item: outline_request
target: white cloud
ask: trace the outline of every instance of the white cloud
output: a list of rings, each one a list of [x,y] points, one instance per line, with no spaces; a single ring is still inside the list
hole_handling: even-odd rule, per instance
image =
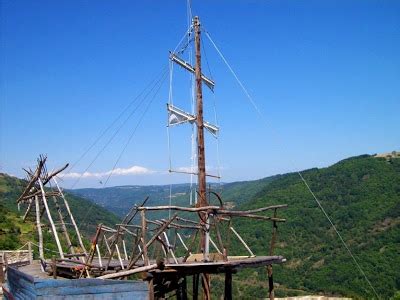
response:
[[[147,168],[139,166],[131,166],[133,167],[125,168],[116,168],[116,169],[104,172],[86,172],[82,173],[74,172],[66,173],[60,176],[60,177],[65,178],[80,178],[78,177],[87,178],[99,178],[103,177],[108,176],[111,174],[114,176],[118,176],[139,175],[143,175],[152,174],[156,172]]]

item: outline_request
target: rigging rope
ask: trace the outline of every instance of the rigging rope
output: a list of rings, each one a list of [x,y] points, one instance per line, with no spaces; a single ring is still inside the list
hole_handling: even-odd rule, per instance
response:
[[[69,168],[67,172],[71,172],[72,170],[86,155],[101,139],[116,123],[131,107],[136,101],[156,80],[164,71],[164,69],[160,74],[160,75],[155,76],[143,90],[128,104],[112,122],[106,129],[102,131],[98,137],[95,140]]]
[[[221,187],[221,174],[220,169],[221,171],[219,144],[219,132],[217,132],[214,136],[216,140],[217,160],[217,172],[219,187]],[[204,46],[203,39],[201,36],[201,42],[203,51],[207,66],[210,78],[214,81],[213,77],[209,63],[205,47]],[[214,121],[216,126],[219,127],[218,122],[216,106],[216,99],[215,90],[212,90],[213,97],[213,101]]]
[[[114,165],[112,170],[106,180],[103,186],[103,188],[105,188],[107,184],[122,156],[137,130],[145,116],[148,110],[156,97],[164,82],[167,76],[166,72],[163,77],[162,80],[158,81],[158,86],[156,90],[151,99],[145,108],[145,109],[140,117],[139,116],[138,122],[129,137],[118,157]],[[81,222],[82,226],[83,225],[87,218],[95,203],[96,202],[93,202],[87,211],[84,217]]]
[[[123,127],[144,102],[157,85],[158,85],[165,75],[167,71],[165,67],[161,78],[157,80],[157,81],[146,94],[139,102],[137,105],[122,123],[99,151],[86,168],[80,175],[75,182],[71,185],[70,189],[74,188],[79,182],[80,180],[83,176],[96,161],[103,152],[114,139]],[[136,99],[140,99],[140,98],[143,94],[145,91],[144,89],[137,97]]]
[[[299,176],[323,213],[338,236],[341,242],[352,258],[355,264],[378,299],[380,298],[374,287],[368,278],[366,274],[355,257],[340,233],[327,213],[319,200],[305,179],[300,171],[295,171]],[[271,129],[282,145],[283,143],[279,138],[273,127],[270,124],[259,108],[256,104],[254,100],[251,96],[248,91],[240,80],[235,72],[213,40],[208,32],[205,29],[204,31],[206,35],[223,61],[226,65],[236,80],[259,116],[263,121],[265,125]],[[294,169],[294,162],[290,158],[290,156],[288,156],[291,164]]]
[[[128,146],[137,130],[143,119],[150,107],[159,91],[160,90],[165,79],[165,76],[164,78],[161,82],[152,98],[148,104],[147,105],[144,111],[139,119],[137,124],[133,131],[129,137],[117,160],[115,163],[111,172],[107,178],[104,184],[104,186],[106,186],[115,169],[121,158],[127,147]]]

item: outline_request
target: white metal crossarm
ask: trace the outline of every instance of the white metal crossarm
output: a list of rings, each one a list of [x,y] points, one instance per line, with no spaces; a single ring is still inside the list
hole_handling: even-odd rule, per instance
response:
[[[193,124],[196,120],[196,116],[188,113],[171,104],[167,103],[168,119],[168,126],[180,125],[181,124],[185,123],[189,123]],[[208,122],[204,122],[203,126],[216,138],[219,131],[219,127]]]
[[[176,107],[171,104],[167,104],[167,109],[169,116],[168,121],[168,125],[170,126],[177,125],[188,122],[190,123],[194,123],[197,117],[184,111]]]
[[[171,60],[190,72],[194,74],[195,72],[195,68],[188,63],[183,60],[173,53],[170,53],[170,58]],[[212,80],[208,78],[203,74],[201,76],[203,82],[213,91],[215,84],[216,83]]]

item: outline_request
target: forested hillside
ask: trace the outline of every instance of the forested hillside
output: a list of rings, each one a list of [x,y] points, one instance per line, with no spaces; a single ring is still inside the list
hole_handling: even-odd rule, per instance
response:
[[[4,174],[0,173],[0,249],[15,249],[22,246],[27,240],[36,240],[36,230],[33,218],[28,219],[27,222],[22,222],[23,211],[18,212],[16,200],[25,188],[26,182],[17,178]],[[100,223],[111,225],[116,223],[120,220],[114,214],[85,199],[66,193],[65,195],[69,202],[72,211],[77,222],[80,226],[82,233],[89,239],[93,233],[97,224]],[[56,249],[53,240],[52,242],[51,234],[45,231],[44,233],[45,247],[52,249]],[[52,201],[49,201],[50,209],[53,209]]]
[[[379,294],[384,298],[388,298],[400,289],[400,200],[400,158],[387,159],[364,155],[347,159],[327,168],[305,170],[302,174],[318,197]],[[297,173],[274,176],[255,181],[237,182],[222,185],[222,195],[225,202],[238,208],[245,209],[284,203],[289,204],[288,208],[279,213],[287,219],[286,223],[279,224],[279,235],[275,253],[286,256],[288,262],[282,266],[275,267],[274,274],[275,281],[279,284],[276,295],[297,295],[305,293],[323,293],[343,295],[359,298],[372,298],[373,294],[370,288]],[[79,190],[73,192],[93,199],[120,213],[149,195],[153,205],[168,202],[169,186],[155,186],[147,187],[134,186],[103,189],[93,189]],[[268,254],[268,245],[271,234],[271,224],[264,222],[246,221],[235,219],[234,225],[257,254]],[[241,297],[261,297],[267,295],[267,285],[265,269],[240,271],[235,277],[235,293]],[[188,185],[172,186],[174,203],[188,203]],[[232,238],[232,248],[237,249],[233,254],[246,254],[246,250]],[[106,203],[107,199],[112,199],[112,204]],[[216,277],[214,284],[221,284]]]
[[[344,160],[328,168],[308,170],[301,172],[330,216],[381,298],[387,299],[400,289],[400,159],[389,160],[367,156],[361,156]],[[267,183],[261,191],[251,200],[242,204],[241,208],[246,209],[275,204],[287,203],[289,207],[281,212],[281,216],[286,218],[288,222],[279,224],[279,237],[275,253],[287,257],[287,263],[274,269],[274,279],[279,284],[277,295],[298,295],[300,290],[344,295],[359,298],[373,298],[373,293],[336,234],[297,174],[293,173],[279,176]],[[257,254],[267,253],[271,232],[271,223],[238,220],[234,223]],[[267,295],[266,284],[264,289],[250,283],[256,281],[266,281],[265,270],[239,272],[236,288],[243,294],[258,296]]]

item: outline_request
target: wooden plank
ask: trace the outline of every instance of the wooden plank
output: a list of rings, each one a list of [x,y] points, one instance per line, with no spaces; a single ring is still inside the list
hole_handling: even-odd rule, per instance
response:
[[[97,278],[101,279],[108,279],[122,277],[130,275],[137,273],[148,271],[157,268],[157,264],[150,264],[152,265],[148,265],[141,267],[125,271],[121,271],[116,273],[104,275]]]

